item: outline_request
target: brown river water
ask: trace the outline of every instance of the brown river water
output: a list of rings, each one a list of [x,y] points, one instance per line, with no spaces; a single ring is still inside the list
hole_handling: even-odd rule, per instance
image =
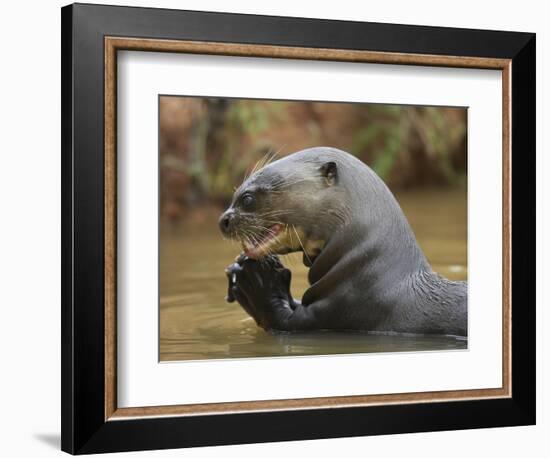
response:
[[[236,303],[225,303],[227,283],[223,269],[239,254],[239,246],[222,238],[217,226],[216,215],[212,214],[201,221],[182,224],[180,228],[162,232],[160,250],[160,361],[336,354],[466,349],[466,340],[443,336],[383,336],[357,332],[313,332],[293,334],[269,334],[262,330]],[[424,252],[435,270],[450,279],[467,280],[467,210],[466,193],[462,190],[449,191],[437,189],[402,193],[396,195]],[[284,264],[292,270],[292,293],[298,300],[307,288],[307,269],[302,263],[300,253],[280,257]]]

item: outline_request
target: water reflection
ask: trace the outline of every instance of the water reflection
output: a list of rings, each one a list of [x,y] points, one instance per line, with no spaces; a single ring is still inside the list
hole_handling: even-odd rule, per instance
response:
[[[215,214],[199,224],[189,224],[183,229],[162,235],[160,259],[160,361],[222,358],[384,352],[460,349],[466,348],[466,340],[440,336],[385,336],[356,332],[317,332],[293,334],[269,334],[258,328],[238,304],[225,302],[226,284],[223,270],[239,252],[238,246],[223,240],[217,229]],[[397,196],[425,253],[436,271],[452,279],[467,279],[466,237],[466,200],[464,191],[425,192],[405,193]],[[293,272],[292,293],[299,299],[307,287],[307,270],[302,264],[300,255],[283,256],[283,261]]]

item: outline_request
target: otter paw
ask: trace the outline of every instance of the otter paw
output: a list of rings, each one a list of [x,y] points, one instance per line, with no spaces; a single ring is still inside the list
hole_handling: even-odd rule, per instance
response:
[[[276,256],[270,256],[258,261],[247,258],[239,259],[225,270],[229,281],[227,301],[237,300],[247,313],[253,317],[258,325],[266,329],[274,327],[275,323],[290,312],[293,301],[290,292],[291,272],[285,268]]]
[[[242,289],[241,285],[243,270],[242,264],[245,259],[243,258],[238,258],[235,262],[227,267],[225,271],[228,281],[228,291],[225,300],[230,303],[237,301],[248,315],[254,319],[257,325],[263,327],[261,315]]]
[[[292,311],[291,306],[293,302],[290,291],[291,272],[283,266],[277,257],[271,256],[258,261],[247,259],[240,264],[241,269],[236,272],[236,287],[233,291],[236,298],[253,317],[259,325],[265,329],[280,329],[282,320],[284,321]]]
[[[258,261],[250,259],[245,259],[240,265],[242,270],[237,273],[238,284],[240,288],[253,303],[260,305],[263,303],[269,303],[275,298],[287,298],[290,293],[290,286],[291,274],[289,270],[285,268],[276,256],[270,256]]]

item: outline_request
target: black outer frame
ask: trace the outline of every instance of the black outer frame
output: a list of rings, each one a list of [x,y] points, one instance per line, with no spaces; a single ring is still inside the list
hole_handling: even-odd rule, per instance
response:
[[[62,7],[62,388],[62,450],[75,454],[293,440],[535,424],[535,133],[535,34],[509,32],[233,14],[81,4]],[[444,402],[251,413],[242,413],[104,421],[104,36],[153,38],[293,46],[512,59],[512,337],[512,398],[503,399]]]

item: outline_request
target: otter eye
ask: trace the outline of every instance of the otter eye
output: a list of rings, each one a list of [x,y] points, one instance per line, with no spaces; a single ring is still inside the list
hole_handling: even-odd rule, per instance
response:
[[[241,200],[241,204],[244,209],[249,209],[253,206],[254,202],[254,198],[252,195],[248,194],[247,194],[243,196]]]

